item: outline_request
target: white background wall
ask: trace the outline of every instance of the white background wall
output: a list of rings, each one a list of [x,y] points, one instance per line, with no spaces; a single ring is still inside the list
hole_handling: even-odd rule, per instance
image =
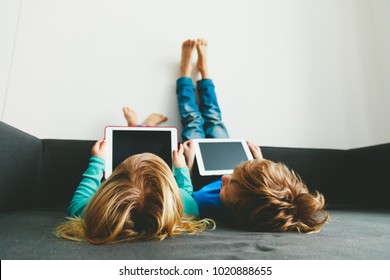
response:
[[[103,128],[107,125],[126,125],[121,110],[124,104],[136,109],[141,120],[151,112],[160,112],[170,117],[166,125],[180,126],[175,93],[175,83],[178,73],[181,42],[188,38],[205,37],[209,42],[209,62],[212,76],[216,85],[224,119],[232,137],[245,138],[263,146],[334,148],[350,148],[390,142],[390,1],[386,0],[208,0],[109,0],[0,0],[0,115],[2,121],[41,138],[96,139],[103,137]]]

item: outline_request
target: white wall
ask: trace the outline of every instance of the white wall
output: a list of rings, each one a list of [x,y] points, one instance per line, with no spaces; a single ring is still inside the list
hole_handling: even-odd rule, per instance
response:
[[[209,41],[210,65],[224,119],[232,137],[242,137],[264,146],[312,147],[323,148],[349,148],[389,142],[390,102],[390,59],[389,52],[390,0],[276,0],[272,1],[250,0],[196,0],[137,0],[91,1],[81,0],[21,0],[19,15],[19,1],[3,0],[0,5],[1,24],[5,13],[2,8],[8,3],[10,12],[6,17],[7,28],[0,33],[1,58],[0,95],[2,120],[40,138],[97,139],[102,137],[104,125],[126,125],[120,110],[124,104],[133,107],[142,119],[152,112],[161,112],[169,117],[167,124],[180,127],[175,94],[175,81],[177,77],[181,42],[188,38],[204,37]]]
[[[20,1],[8,0],[1,0],[0,3],[0,111],[1,121],[3,118],[3,112],[5,108],[6,102],[6,96],[8,84],[10,76],[11,69],[16,36],[19,16],[20,6],[21,8]]]

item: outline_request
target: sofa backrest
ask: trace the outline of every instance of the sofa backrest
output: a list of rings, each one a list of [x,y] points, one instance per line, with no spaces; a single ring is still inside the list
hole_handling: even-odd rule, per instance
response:
[[[0,121],[0,211],[19,209],[27,209],[36,203],[33,200],[34,195],[40,174],[42,159],[42,141]]]
[[[348,177],[345,178],[346,182],[345,191],[347,194],[346,200],[353,200],[354,203],[358,205],[363,205],[366,207],[384,209],[382,208],[390,209],[390,143],[367,147],[347,150],[347,163],[349,167]]]
[[[66,209],[79,182],[83,173],[86,169],[90,158],[90,151],[95,141],[46,139],[41,140],[0,122],[0,211],[30,208],[49,208]],[[282,162],[298,174],[311,191],[317,190],[323,193],[329,208],[352,207],[390,208],[388,201],[390,190],[388,175],[390,168],[390,144],[385,144],[365,148],[346,150],[267,147],[262,147],[262,151],[265,158],[278,162]],[[205,183],[213,178],[198,178],[197,183]]]
[[[42,160],[40,180],[36,190],[37,197],[35,199],[39,208],[53,208],[66,209],[82,177],[82,176],[88,165],[91,154],[90,152],[95,141],[77,140],[67,140],[45,139],[42,142]]]
[[[346,195],[343,191],[347,170],[346,171],[347,154],[345,150],[326,149],[290,148],[264,147],[262,149],[264,158],[277,162],[283,163],[295,172],[307,186],[311,192],[317,190],[324,195],[327,205],[331,207],[337,207],[350,203],[345,200]]]

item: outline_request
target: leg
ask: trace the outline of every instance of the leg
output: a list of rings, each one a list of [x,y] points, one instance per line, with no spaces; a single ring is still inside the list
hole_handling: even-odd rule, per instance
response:
[[[161,114],[159,114],[153,113],[149,115],[141,125],[138,125],[138,121],[137,114],[134,110],[128,107],[123,107],[123,110],[124,116],[127,122],[129,127],[136,126],[156,126],[164,122],[168,119],[167,117]]]
[[[147,117],[141,125],[142,126],[156,126],[168,120],[168,117],[162,114],[152,113]]]
[[[123,107],[123,113],[125,118],[127,122],[129,127],[137,126],[138,124],[138,120],[137,113],[132,109],[128,107]]]
[[[191,57],[196,44],[196,42],[191,40],[183,42],[182,49],[182,54],[181,59],[180,70],[181,78],[178,79],[176,85],[177,85],[176,90],[178,100],[178,104],[181,120],[183,127],[182,137],[184,141],[191,139],[200,138],[206,138],[203,129],[204,121],[199,110],[195,97],[195,90],[194,86],[190,77],[192,69],[191,61]]]
[[[197,43],[198,61],[197,66],[203,79],[197,82],[197,87],[199,92],[200,98],[200,109],[202,116],[204,120],[204,130],[207,138],[229,138],[228,132],[222,120],[221,111],[218,104],[216,95],[215,91],[215,87],[212,81],[209,77],[207,61],[207,42],[202,39],[198,39]]]

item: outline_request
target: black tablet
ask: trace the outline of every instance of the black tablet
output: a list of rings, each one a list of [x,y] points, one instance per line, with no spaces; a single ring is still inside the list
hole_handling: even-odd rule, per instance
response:
[[[177,149],[178,142],[177,133],[177,129],[173,127],[121,127],[109,126],[105,128],[106,154],[105,179],[109,177],[114,169],[123,161],[132,155],[148,152],[155,154],[162,158],[171,168],[173,168],[172,155],[173,150]]]

